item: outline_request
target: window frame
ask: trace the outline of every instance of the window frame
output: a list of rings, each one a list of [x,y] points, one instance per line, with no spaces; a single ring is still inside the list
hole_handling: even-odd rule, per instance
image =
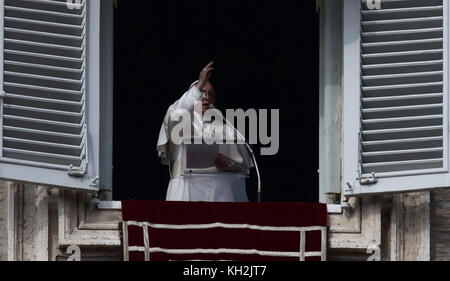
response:
[[[99,75],[100,87],[99,91],[100,95],[99,103],[100,113],[99,120],[100,124],[99,133],[99,189],[108,191],[105,200],[113,201],[113,125],[113,111],[114,73],[114,17],[113,19],[115,1],[111,0],[103,1],[97,0],[100,2],[99,23],[99,31],[100,36],[99,41]]]
[[[344,0],[343,5],[343,106],[343,149],[342,153],[343,175],[342,188],[346,197],[375,194],[420,191],[450,186],[450,174],[448,168],[449,157],[448,152],[448,143],[450,135],[448,118],[449,90],[448,86],[449,80],[449,70],[448,66],[449,52],[449,2],[443,1],[444,30],[443,32],[444,46],[443,56],[444,66],[444,122],[443,126],[444,136],[444,169],[412,173],[404,173],[387,177],[376,177],[377,183],[369,185],[361,185],[358,179],[359,161],[359,150],[360,142],[359,138],[361,113],[360,108],[360,44],[361,40],[360,35],[360,0]]]
[[[86,2],[86,44],[85,48],[86,56],[86,74],[85,78],[86,90],[85,96],[86,100],[86,120],[88,135],[87,153],[89,161],[86,173],[84,177],[72,177],[68,175],[68,171],[59,170],[55,169],[36,166],[24,165],[19,162],[13,163],[15,161],[0,162],[0,178],[7,180],[13,180],[40,184],[57,187],[71,188],[92,191],[99,191],[99,184],[100,136],[100,35],[100,0],[90,0]],[[4,23],[4,1],[0,2],[0,20]],[[0,52],[0,73],[3,73],[3,52]],[[3,51],[3,32],[0,30],[0,47]],[[0,75],[0,92],[3,92],[3,75]],[[3,114],[3,99],[0,100],[1,117]],[[0,129],[0,140],[3,140],[3,129]],[[1,126],[3,127],[3,118],[1,118]],[[2,145],[0,142],[0,149]]]
[[[334,194],[341,194],[341,167],[340,163],[342,125],[341,123],[342,91],[342,49],[342,1],[326,1],[317,2],[320,13],[320,50],[319,107],[320,105],[319,129],[319,202],[326,203],[340,204],[340,198],[334,198],[337,202],[333,202],[328,196]],[[334,212],[340,212],[339,205],[328,208]]]

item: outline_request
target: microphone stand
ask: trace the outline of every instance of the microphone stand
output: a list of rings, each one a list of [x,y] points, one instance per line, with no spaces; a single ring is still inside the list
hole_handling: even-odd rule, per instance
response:
[[[253,163],[254,163],[257,174],[258,183],[257,198],[257,202],[260,203],[261,201],[262,190],[261,187],[261,180],[258,166],[255,155],[252,149],[240,132],[225,118],[224,117],[225,120],[230,126],[237,134],[240,138],[242,138],[247,149],[250,153],[252,157]]]

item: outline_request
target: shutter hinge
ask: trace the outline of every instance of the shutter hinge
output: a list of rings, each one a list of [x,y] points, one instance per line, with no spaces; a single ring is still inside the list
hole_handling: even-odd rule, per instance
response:
[[[83,177],[85,176],[87,172],[88,162],[88,136],[87,125],[84,125],[83,128],[84,149],[85,149],[84,157],[81,163],[80,167],[75,167],[71,164],[68,171],[68,175],[72,177]]]
[[[376,184],[378,181],[375,176],[375,175],[374,171],[371,175],[372,176],[366,177],[360,177],[359,180],[361,185],[369,185]]]
[[[86,165],[83,165],[83,162],[82,165],[84,167],[73,167],[73,165],[70,165],[68,173],[69,176],[74,177],[84,177],[86,173]]]
[[[90,185],[91,187],[100,188],[99,179],[99,177],[97,177],[93,179]]]

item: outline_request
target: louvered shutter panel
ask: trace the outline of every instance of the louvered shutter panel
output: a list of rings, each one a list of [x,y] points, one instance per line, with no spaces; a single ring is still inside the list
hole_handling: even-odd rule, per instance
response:
[[[367,0],[358,0],[358,22],[359,51],[353,67],[359,68],[359,76],[355,78],[360,82],[357,93],[359,97],[358,130],[351,133],[358,138],[356,143],[357,164],[352,167],[356,169],[356,181],[345,182],[347,193],[375,193],[387,191],[403,191],[441,187],[448,184],[448,114],[447,59],[448,45],[445,25],[448,21],[447,4],[440,0],[399,0],[381,1],[381,8],[377,9],[372,5],[367,5]],[[353,10],[348,7],[354,1],[347,1],[347,12]],[[436,180],[429,175],[438,174]]]
[[[406,171],[443,168],[443,108],[443,10],[442,1],[424,0],[420,1],[397,1],[383,3],[383,9],[369,9],[363,4],[361,14],[361,27],[362,107],[361,158],[362,174],[375,173],[392,173]]]
[[[83,178],[91,178],[95,175],[88,175],[89,153],[90,147],[87,115],[86,111],[87,75],[87,26],[88,6],[84,0],[79,8],[69,9],[66,1],[48,0],[5,0],[3,8],[3,78],[1,156],[0,162],[3,173],[0,177],[43,183],[84,188],[92,188]],[[12,167],[40,168],[30,171],[31,179],[26,169],[21,173],[12,173]],[[5,172],[7,163],[11,165],[9,174]],[[54,179],[45,179],[46,175],[50,175]],[[92,95],[99,94],[92,91]]]

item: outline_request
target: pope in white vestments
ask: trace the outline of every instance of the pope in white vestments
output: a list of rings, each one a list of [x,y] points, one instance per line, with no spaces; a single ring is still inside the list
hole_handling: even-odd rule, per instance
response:
[[[181,110],[187,110],[191,117],[190,129],[193,136],[202,136],[206,138],[215,138],[220,130],[224,139],[235,139],[235,129],[227,124],[218,127],[216,122],[208,122],[203,120],[203,113],[215,106],[215,94],[213,86],[209,81],[211,75],[213,61],[201,71],[199,79],[183,96],[170,106],[165,116],[160,132],[157,145],[158,154],[164,164],[168,165],[171,178],[168,187],[166,201],[192,201],[215,202],[248,202],[245,185],[245,178],[237,177],[236,173],[248,174],[249,169],[254,166],[247,150],[241,145],[231,146],[228,155],[218,154],[213,163],[219,173],[212,173],[199,176],[183,176],[182,170],[185,165],[182,155],[182,145],[175,144],[171,138],[171,130],[180,119],[174,117],[174,112]],[[197,107],[194,111],[195,105],[201,106],[201,110]]]

